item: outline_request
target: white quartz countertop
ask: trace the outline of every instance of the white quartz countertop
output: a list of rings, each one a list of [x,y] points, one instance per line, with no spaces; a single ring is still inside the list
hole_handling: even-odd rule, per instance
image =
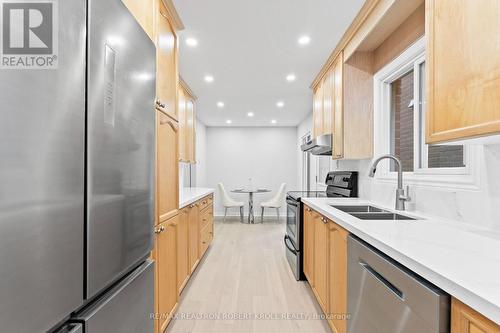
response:
[[[214,193],[214,189],[209,188],[193,187],[186,187],[180,189],[179,204],[179,208],[183,208],[190,204],[195,202],[210,194]]]
[[[477,228],[473,226],[430,216],[416,212],[400,212],[405,215],[422,218],[422,220],[404,220],[392,221],[360,220],[340,210],[334,208],[329,205],[363,205],[367,204],[393,211],[392,209],[360,199],[302,198],[303,202],[315,210],[394,259],[461,301],[500,325],[500,233]]]

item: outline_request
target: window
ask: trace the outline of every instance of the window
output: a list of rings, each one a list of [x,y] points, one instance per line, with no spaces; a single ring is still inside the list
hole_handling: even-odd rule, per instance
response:
[[[374,75],[374,118],[375,138],[374,157],[392,153],[400,158],[405,176],[405,182],[412,184],[420,184],[430,186],[477,189],[479,185],[479,176],[478,170],[480,148],[476,146],[450,145],[430,145],[425,144],[425,76],[425,42],[423,38],[416,42],[400,55]],[[380,163],[376,176],[379,180],[392,182],[396,181],[395,162],[385,160]]]
[[[402,161],[403,172],[413,172],[423,169],[448,168],[465,168],[465,150],[463,145],[425,145],[425,103],[423,99],[425,88],[425,62],[424,52],[415,59],[411,59],[406,66],[399,70],[395,76],[386,82],[389,91],[388,100],[383,104],[389,106],[390,118],[390,153],[398,157]],[[395,163],[391,161],[391,171],[396,171]]]

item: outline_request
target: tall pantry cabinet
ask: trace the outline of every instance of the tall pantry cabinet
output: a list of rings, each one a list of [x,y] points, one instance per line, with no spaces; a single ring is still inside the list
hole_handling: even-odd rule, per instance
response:
[[[160,333],[164,332],[178,303],[177,251],[179,226],[179,152],[179,125],[177,105],[178,93],[178,40],[177,31],[183,28],[171,0],[122,0],[146,32],[155,43],[157,51],[156,108],[151,111],[156,113],[156,208],[154,232],[155,236],[155,244],[151,255],[155,262],[155,332]]]

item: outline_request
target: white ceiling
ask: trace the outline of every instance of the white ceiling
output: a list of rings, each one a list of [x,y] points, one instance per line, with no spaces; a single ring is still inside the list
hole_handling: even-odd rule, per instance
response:
[[[363,4],[365,0],[173,0],[186,29],[180,32],[180,73],[198,97],[197,106],[197,117],[208,126],[228,126],[225,120],[233,120],[230,126],[297,126],[312,109],[312,93],[309,86]],[[311,43],[306,46],[299,46],[297,40],[302,35],[311,36]],[[198,45],[193,48],[187,46],[185,40],[190,37],[198,40]],[[290,72],[296,75],[296,82],[287,82],[285,78]],[[214,75],[215,81],[209,84],[203,80],[206,74]],[[285,106],[281,109],[276,106],[277,101],[285,101]],[[226,104],[223,110],[217,107],[218,100]],[[251,110],[255,115],[252,119],[246,116]],[[271,124],[272,119],[278,120],[276,125]]]

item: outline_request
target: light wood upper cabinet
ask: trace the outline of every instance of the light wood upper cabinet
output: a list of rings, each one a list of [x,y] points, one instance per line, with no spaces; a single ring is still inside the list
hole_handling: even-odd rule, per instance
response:
[[[320,215],[315,213],[314,220],[314,256],[313,263],[314,271],[314,284],[313,289],[315,292],[318,302],[325,313],[328,311],[328,264],[329,260],[328,243],[328,220]]]
[[[157,223],[163,222],[177,214],[179,205],[178,148],[178,134],[179,126],[176,120],[161,111],[157,110],[157,157],[156,184],[157,216],[158,214]]]
[[[451,315],[451,333],[500,333],[500,326],[494,323],[461,302],[456,299],[452,298]]]
[[[322,121],[322,134],[332,134],[334,127],[334,112],[335,104],[334,106],[335,96],[334,83],[334,79],[335,73],[332,67],[327,73],[322,83],[323,101],[322,106],[322,110],[317,111],[321,113]]]
[[[155,232],[156,236],[155,243],[155,248],[153,252],[153,256],[155,261],[155,305],[157,316],[155,323],[157,333],[162,333],[166,328],[177,306],[178,300],[177,275],[177,228],[180,216],[176,215],[167,221],[155,227]]]
[[[178,60],[178,38],[175,30],[169,19],[168,11],[162,1],[158,0],[158,8],[156,11],[156,34],[157,58],[157,96],[158,102],[165,106],[161,109],[175,118],[178,118],[177,109],[178,77],[178,68],[177,64]]]
[[[313,216],[312,209],[306,206],[303,211],[304,221],[304,247],[303,270],[305,275],[311,286],[314,286],[314,224],[314,220]]]
[[[196,123],[195,102],[196,98],[183,80],[180,80],[181,83],[178,94],[179,98],[178,102],[179,112],[180,136],[180,142],[179,146],[180,152],[180,162],[193,163],[196,163],[195,150],[196,143],[195,138],[196,137],[195,130]]]
[[[189,258],[189,231],[188,233],[189,215],[188,208],[185,208],[180,211],[180,215],[179,222],[177,229],[177,262],[178,284],[179,295],[184,287],[186,285],[190,275]]]
[[[342,58],[340,55],[333,65],[327,71],[324,78],[320,83],[316,91],[314,98],[314,108],[313,112],[314,126],[314,136],[325,134],[332,134],[333,142],[333,158],[337,159],[343,157],[343,101],[343,86],[342,76],[343,70]]]
[[[329,319],[329,323],[334,329],[336,333],[347,333],[347,319],[341,316],[347,314],[347,238],[349,234],[347,231],[331,221],[330,220],[328,225],[329,231],[329,257],[328,264],[329,271],[328,276],[329,288],[329,299],[328,303],[329,307],[328,313],[336,315]]]
[[[129,10],[134,16],[144,30],[153,41],[154,39],[154,27],[155,7],[157,0],[122,0]]]
[[[332,103],[333,127],[333,136],[332,157],[335,159],[339,159],[343,157],[344,151],[344,121],[343,116],[344,112],[343,105],[343,63],[342,52],[337,58],[331,70],[332,72],[332,79],[333,83],[332,87],[333,91],[331,105]]]
[[[179,131],[179,160],[182,162],[186,162],[189,160],[187,150],[187,134],[186,119],[187,115],[186,108],[186,96],[183,88],[180,86],[178,94],[178,112],[180,128]]]
[[[186,133],[187,137],[186,140],[187,150],[187,154],[188,160],[192,163],[196,163],[195,150],[196,143],[195,140],[196,137],[195,132],[195,128],[196,122],[194,106],[194,101],[192,98],[188,98],[186,102]]]
[[[498,13],[500,13],[500,0],[426,0],[427,62],[427,143],[434,143],[486,135],[500,132],[500,31],[498,23]]]
[[[323,127],[323,82],[321,82],[315,90],[313,100],[313,127],[312,132],[313,138],[324,134]]]

